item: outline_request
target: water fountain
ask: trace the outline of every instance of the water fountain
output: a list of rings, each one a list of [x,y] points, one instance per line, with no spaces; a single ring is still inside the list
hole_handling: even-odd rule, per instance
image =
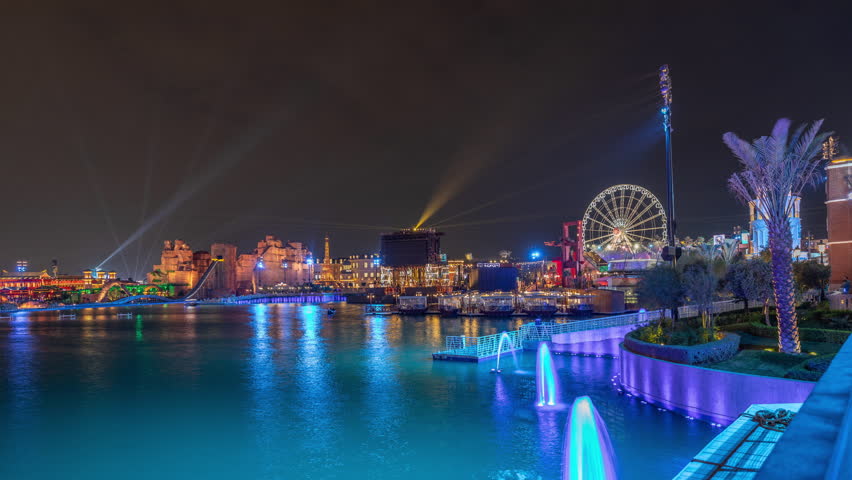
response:
[[[584,396],[576,398],[571,409],[566,429],[563,454],[562,480],[616,480],[615,460],[609,436],[605,424],[588,396]]]
[[[512,347],[511,351],[516,369],[517,367],[517,360],[513,343],[513,341],[507,332],[504,332],[501,336],[498,345],[497,360],[495,369],[491,369],[491,373],[501,373],[502,371],[500,368],[500,360],[504,343],[504,341],[509,341]]]
[[[546,342],[540,342],[537,353],[536,372],[537,400],[536,406],[541,407],[553,407],[559,404],[558,380],[556,374],[556,369],[554,365],[552,356]]]

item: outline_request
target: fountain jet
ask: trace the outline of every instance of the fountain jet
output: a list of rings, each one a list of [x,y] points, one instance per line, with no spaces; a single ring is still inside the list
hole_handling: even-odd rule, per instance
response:
[[[494,373],[501,373],[502,371],[500,368],[500,360],[502,352],[504,341],[508,340],[512,345],[512,340],[506,331],[501,336],[498,345],[497,360],[495,369],[490,370]],[[517,368],[517,359],[515,353],[514,344],[512,346],[511,352],[515,363],[515,367]]]
[[[554,365],[552,356],[546,342],[543,342],[538,346],[536,367],[537,401],[536,406],[541,407],[558,406],[558,383],[556,375],[556,370]]]
[[[588,396],[583,396],[575,399],[571,409],[566,429],[563,454],[562,480],[617,480],[614,457],[611,443],[605,424]]]

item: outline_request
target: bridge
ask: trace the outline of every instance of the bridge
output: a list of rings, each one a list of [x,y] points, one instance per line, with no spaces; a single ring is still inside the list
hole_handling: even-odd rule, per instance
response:
[[[601,335],[597,335],[599,340],[609,338],[606,332],[610,332],[614,335],[623,337],[625,331],[634,329],[659,319],[670,312],[662,310],[648,311],[561,323],[544,322],[540,324],[530,323],[522,325],[519,330],[507,332],[510,342],[504,342],[503,352],[522,350],[527,342],[551,341],[554,335],[558,335],[597,330],[601,331]],[[434,360],[448,360],[477,362],[497,357],[500,339],[505,332],[478,337],[460,336],[446,336],[445,349],[432,354]],[[715,314],[741,309],[741,303],[734,301],[714,302],[713,310]],[[687,318],[699,316],[701,311],[694,304],[678,308],[680,318]]]
[[[237,305],[250,304],[279,303],[319,303],[338,302],[345,301],[345,296],[339,294],[327,293],[282,294],[270,293],[264,293],[219,299],[210,303],[233,304],[239,304]]]

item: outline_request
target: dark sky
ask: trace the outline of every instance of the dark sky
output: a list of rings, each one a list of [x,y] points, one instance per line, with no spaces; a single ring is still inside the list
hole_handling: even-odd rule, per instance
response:
[[[54,257],[68,273],[98,264],[146,223],[151,226],[105,266],[133,276],[150,268],[163,239],[184,238],[194,249],[207,249],[212,241],[229,241],[247,250],[265,233],[305,243],[320,254],[323,232],[331,234],[333,256],[376,251],[379,232],[414,225],[432,198],[447,198],[433,222],[494,202],[449,222],[442,244],[451,257],[470,251],[485,257],[505,248],[519,253],[558,237],[560,221],[579,219],[595,194],[612,184],[634,182],[665,198],[664,152],[656,97],[657,69],[663,62],[671,65],[674,88],[674,156],[679,234],[696,236],[724,232],[746,221],[746,212],[726,189],[725,180],[738,166],[721,142],[722,133],[733,130],[747,139],[768,133],[776,117],[787,116],[798,122],[821,118],[842,137],[852,135],[848,12],[806,3],[773,2],[771,8],[729,7],[710,2],[701,10],[684,1],[674,6],[590,7],[590,2],[267,2],[61,2],[5,6],[0,26],[0,157],[2,161],[3,234],[0,238],[0,267],[10,269],[19,257],[42,269]],[[803,199],[804,229],[824,236],[823,193],[818,188]]]

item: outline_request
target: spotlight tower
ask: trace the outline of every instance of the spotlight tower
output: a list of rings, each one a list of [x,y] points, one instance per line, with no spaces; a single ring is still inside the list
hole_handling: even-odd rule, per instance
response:
[[[667,195],[666,209],[667,221],[667,245],[663,251],[663,259],[669,261],[674,265],[681,253],[681,249],[677,247],[675,242],[676,228],[674,200],[672,156],[671,136],[672,130],[671,112],[672,96],[672,82],[667,64],[660,67],[659,74],[659,84],[662,103],[661,112],[663,116],[663,128],[665,133],[666,151]]]

